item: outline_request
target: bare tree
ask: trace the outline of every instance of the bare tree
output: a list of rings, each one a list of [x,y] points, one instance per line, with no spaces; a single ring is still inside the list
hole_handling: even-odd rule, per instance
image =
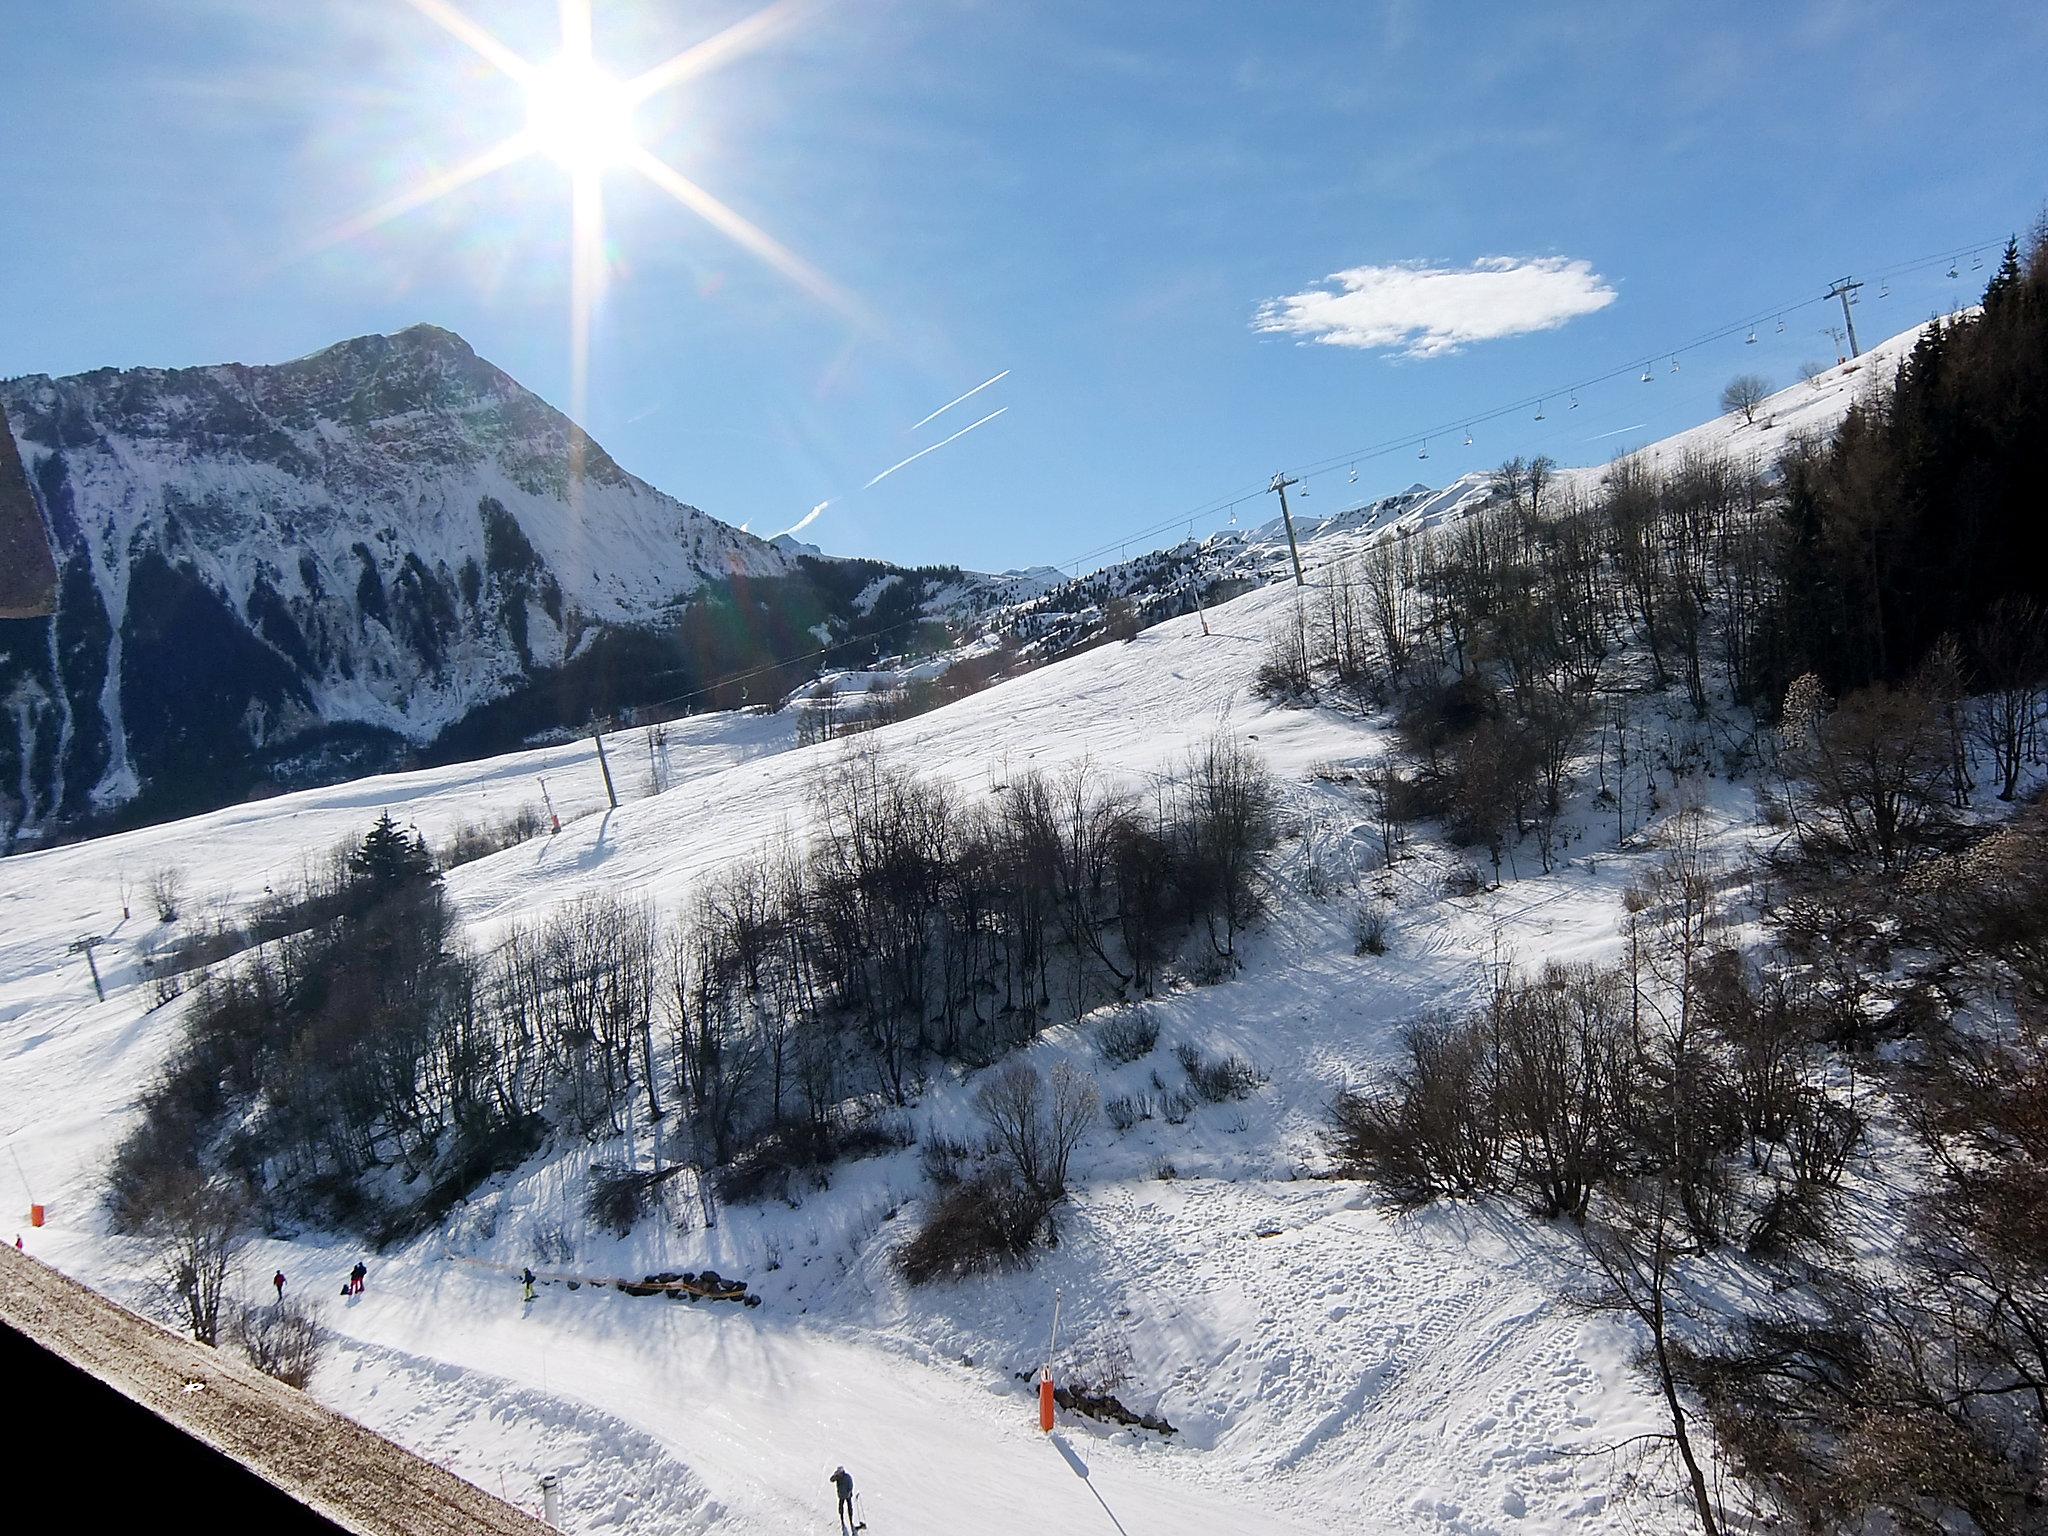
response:
[[[2048,618],[2037,603],[2026,597],[2006,597],[1994,601],[1972,636],[1988,691],[1979,706],[1975,722],[1979,741],[1992,753],[2000,779],[1999,799],[2009,801],[2015,797],[2022,764],[2043,720],[2044,679],[2048,679],[2048,640],[2043,637]]]
[[[1067,1171],[1073,1151],[1095,1120],[1101,1100],[1090,1076],[1063,1062],[1052,1071],[1049,1091],[1046,1079],[1029,1063],[1016,1060],[996,1073],[977,1093],[976,1104],[988,1126],[989,1144],[1020,1182],[1047,1210],[1065,1197]]]
[[[1581,1300],[1594,1309],[1631,1314],[1646,1330],[1649,1340],[1642,1363],[1654,1380],[1670,1417],[1671,1429],[1667,1436],[1685,1471],[1693,1506],[1706,1536],[1721,1536],[1718,1513],[1692,1440],[1689,1416],[1679,1389],[1679,1371],[1671,1321],[1679,1295],[1673,1274],[1679,1252],[1672,1193],[1665,1181],[1653,1178],[1613,1204],[1611,1221],[1586,1229],[1586,1246],[1602,1284]]]
[[[152,872],[147,883],[148,894],[160,921],[167,923],[176,922],[179,916],[185,887],[185,875],[183,870],[175,866],[165,865]]]
[[[218,1341],[228,1276],[247,1239],[248,1197],[238,1185],[189,1169],[164,1168],[152,1185],[138,1233],[155,1250],[152,1278],[162,1303],[197,1342],[213,1347]]]
[[[1755,425],[1755,411],[1771,394],[1769,382],[1757,374],[1741,374],[1730,380],[1723,390],[1720,399],[1720,406],[1724,413],[1740,413],[1746,424]]]

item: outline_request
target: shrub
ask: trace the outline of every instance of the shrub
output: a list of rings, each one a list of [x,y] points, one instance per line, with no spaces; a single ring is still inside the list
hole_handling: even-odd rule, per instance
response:
[[[245,1304],[233,1317],[233,1339],[256,1369],[294,1388],[304,1389],[327,1347],[327,1332],[312,1304],[293,1299],[269,1304]]]
[[[1127,1132],[1140,1122],[1152,1118],[1152,1104],[1148,1096],[1140,1095],[1121,1095],[1107,1101],[1104,1107],[1106,1115],[1114,1129],[1120,1133]]]
[[[1211,1059],[1190,1043],[1183,1042],[1176,1050],[1176,1056],[1187,1073],[1192,1090],[1202,1100],[1213,1104],[1246,1098],[1267,1079],[1264,1074],[1241,1058],[1229,1055]]]
[[[1373,899],[1359,902],[1353,913],[1352,931],[1354,954],[1379,956],[1386,954],[1387,946],[1388,913],[1384,905]]]
[[[147,888],[150,899],[160,921],[167,924],[177,921],[180,913],[185,885],[185,873],[177,866],[165,865],[154,871],[148,879]]]
[[[1460,861],[1443,874],[1440,886],[1444,895],[1450,898],[1464,898],[1478,895],[1487,888],[1487,881],[1481,870],[1469,861]]]
[[[1489,1098],[1493,1066],[1483,1028],[1476,1023],[1422,1025],[1407,1031],[1404,1043],[1408,1059],[1377,1092],[1347,1091],[1331,1105],[1331,1150],[1342,1169],[1380,1182],[1396,1205],[1418,1206],[1441,1194],[1472,1196],[1492,1187],[1502,1151],[1502,1132]]]
[[[1141,1011],[1134,1010],[1120,1013],[1105,1021],[1096,1032],[1095,1043],[1100,1054],[1112,1064],[1121,1065],[1142,1059],[1156,1047],[1160,1031],[1158,1020]]]
[[[963,1168],[972,1155],[972,1149],[965,1143],[934,1133],[925,1138],[921,1155],[922,1166],[927,1177],[936,1188],[944,1189],[960,1184]]]
[[[650,1170],[633,1168],[611,1163],[602,1163],[593,1167],[585,1202],[586,1212],[593,1221],[620,1236],[626,1236],[637,1223],[663,1202],[662,1186],[687,1165],[676,1164]]]
[[[992,1272],[1022,1264],[1046,1220],[1049,1206],[1007,1173],[993,1173],[957,1184],[940,1199],[923,1225],[898,1254],[896,1263],[911,1285]]]

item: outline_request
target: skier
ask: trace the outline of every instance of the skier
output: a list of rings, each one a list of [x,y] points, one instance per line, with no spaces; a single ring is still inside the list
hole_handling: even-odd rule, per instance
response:
[[[359,1260],[353,1268],[349,1276],[351,1294],[356,1295],[362,1294],[367,1271],[365,1265]]]
[[[535,1285],[536,1278],[530,1266],[523,1269],[521,1278],[524,1290],[524,1301],[531,1302],[536,1298]]]
[[[286,1281],[285,1273],[280,1269],[275,1272],[273,1279],[273,1284],[276,1291],[278,1304],[281,1303]]]
[[[838,1512],[842,1531],[856,1530],[860,1528],[854,1523],[853,1492],[853,1479],[842,1465],[837,1468],[829,1480],[836,1490]]]

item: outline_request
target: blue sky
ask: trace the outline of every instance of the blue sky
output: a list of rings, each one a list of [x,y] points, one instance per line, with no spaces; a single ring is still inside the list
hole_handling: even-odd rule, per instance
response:
[[[606,279],[590,342],[587,426],[626,468],[715,515],[771,534],[830,501],[806,535],[833,551],[988,568],[1066,562],[1263,482],[1275,469],[1326,460],[1649,358],[1658,374],[1583,390],[1578,411],[1515,414],[1433,442],[1425,465],[1409,446],[1314,479],[1308,512],[1533,451],[1580,464],[1703,418],[1735,371],[1793,383],[1802,360],[1833,360],[1821,306],[1668,360],[1672,349],[1727,322],[1816,295],[1843,272],[1873,279],[1857,318],[1866,343],[1982,289],[1969,260],[1900,273],[1879,301],[1879,272],[2031,224],[2048,194],[2048,8],[2035,4],[1597,5],[842,0],[814,5],[752,49],[644,103],[631,119],[637,140],[826,275],[866,317],[850,320],[623,167],[605,177]],[[569,176],[542,154],[339,244],[322,235],[523,127],[525,93],[407,0],[0,0],[0,374],[291,358],[343,337],[432,320],[565,408],[571,402]],[[756,11],[759,5],[593,0],[595,62],[625,79]],[[554,0],[444,0],[535,61],[558,48]],[[863,491],[875,473],[999,408],[997,418]],[[1003,369],[1007,377],[913,433],[918,418]]]

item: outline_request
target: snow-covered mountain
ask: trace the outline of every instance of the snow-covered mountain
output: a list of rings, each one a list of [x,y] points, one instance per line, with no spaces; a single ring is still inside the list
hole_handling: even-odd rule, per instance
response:
[[[401,764],[417,752],[474,756],[541,730],[679,693],[854,635],[872,651],[875,626],[978,611],[1036,589],[1011,578],[823,559],[813,545],[759,540],[631,476],[577,426],[445,330],[422,324],[390,336],[361,336],[283,365],[119,370],[0,381],[1,438],[25,469],[29,495],[6,522],[40,556],[40,520],[58,565],[55,618],[0,619],[0,844],[107,816],[172,813]],[[16,605],[25,615],[46,607],[47,573]]]
[[[237,764],[256,765],[287,783],[312,771],[289,760],[351,740],[368,761],[429,742],[471,710],[568,661],[606,627],[646,623],[712,581],[787,574],[793,559],[630,476],[571,422],[445,330],[421,324],[391,336],[359,337],[281,366],[106,370],[60,379],[34,375],[0,384],[0,393],[60,565],[59,610],[48,637],[22,627],[0,639],[0,687],[12,728],[0,736],[0,774],[30,824],[118,805],[146,789],[233,792]]]

